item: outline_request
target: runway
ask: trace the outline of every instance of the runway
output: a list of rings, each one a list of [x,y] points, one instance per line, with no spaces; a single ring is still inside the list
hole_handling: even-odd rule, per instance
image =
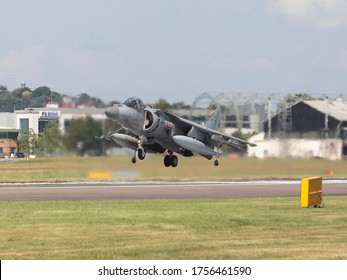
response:
[[[189,198],[244,198],[267,197],[287,197],[300,196],[300,180],[265,180],[263,181],[207,181],[199,182],[195,181],[187,182],[179,182],[161,181],[149,182],[145,181],[141,182],[111,182],[87,183],[83,182],[77,183],[58,183],[26,184],[0,184],[0,201],[57,200],[114,200],[137,199]],[[325,180],[323,183],[323,196],[347,196],[347,180]]]

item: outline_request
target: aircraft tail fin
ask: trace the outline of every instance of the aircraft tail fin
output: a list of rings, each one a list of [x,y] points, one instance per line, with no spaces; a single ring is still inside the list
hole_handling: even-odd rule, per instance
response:
[[[220,107],[218,107],[213,113],[210,118],[207,122],[205,126],[210,129],[214,130],[218,130],[220,123],[221,119],[221,115],[222,111]]]

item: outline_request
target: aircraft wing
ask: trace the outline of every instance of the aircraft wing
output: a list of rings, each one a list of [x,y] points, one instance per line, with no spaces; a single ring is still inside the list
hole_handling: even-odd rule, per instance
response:
[[[192,127],[210,136],[212,141],[218,146],[228,145],[228,146],[243,150],[246,150],[248,145],[253,147],[257,145],[243,140],[217,131],[183,118],[168,112],[165,112],[165,114],[171,122],[177,126],[186,134],[188,134]]]

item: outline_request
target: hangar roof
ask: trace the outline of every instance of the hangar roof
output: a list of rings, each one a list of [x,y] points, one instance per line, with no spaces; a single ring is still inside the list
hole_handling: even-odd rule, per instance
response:
[[[347,121],[347,103],[342,101],[330,100],[304,100],[306,101],[302,101],[302,102],[315,109],[336,119],[342,121]]]

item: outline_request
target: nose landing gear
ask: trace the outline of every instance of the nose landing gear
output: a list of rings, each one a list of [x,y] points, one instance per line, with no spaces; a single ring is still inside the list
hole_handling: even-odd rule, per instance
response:
[[[138,157],[140,160],[144,160],[146,156],[146,152],[142,149],[144,148],[139,148],[137,152],[138,153]]]
[[[136,156],[137,154],[137,156],[140,160],[144,160],[146,156],[146,153],[142,145],[144,140],[143,136],[142,138],[141,136],[138,140],[138,145],[137,150],[134,151],[134,154],[132,158],[132,163],[134,163],[135,164],[137,160]]]

